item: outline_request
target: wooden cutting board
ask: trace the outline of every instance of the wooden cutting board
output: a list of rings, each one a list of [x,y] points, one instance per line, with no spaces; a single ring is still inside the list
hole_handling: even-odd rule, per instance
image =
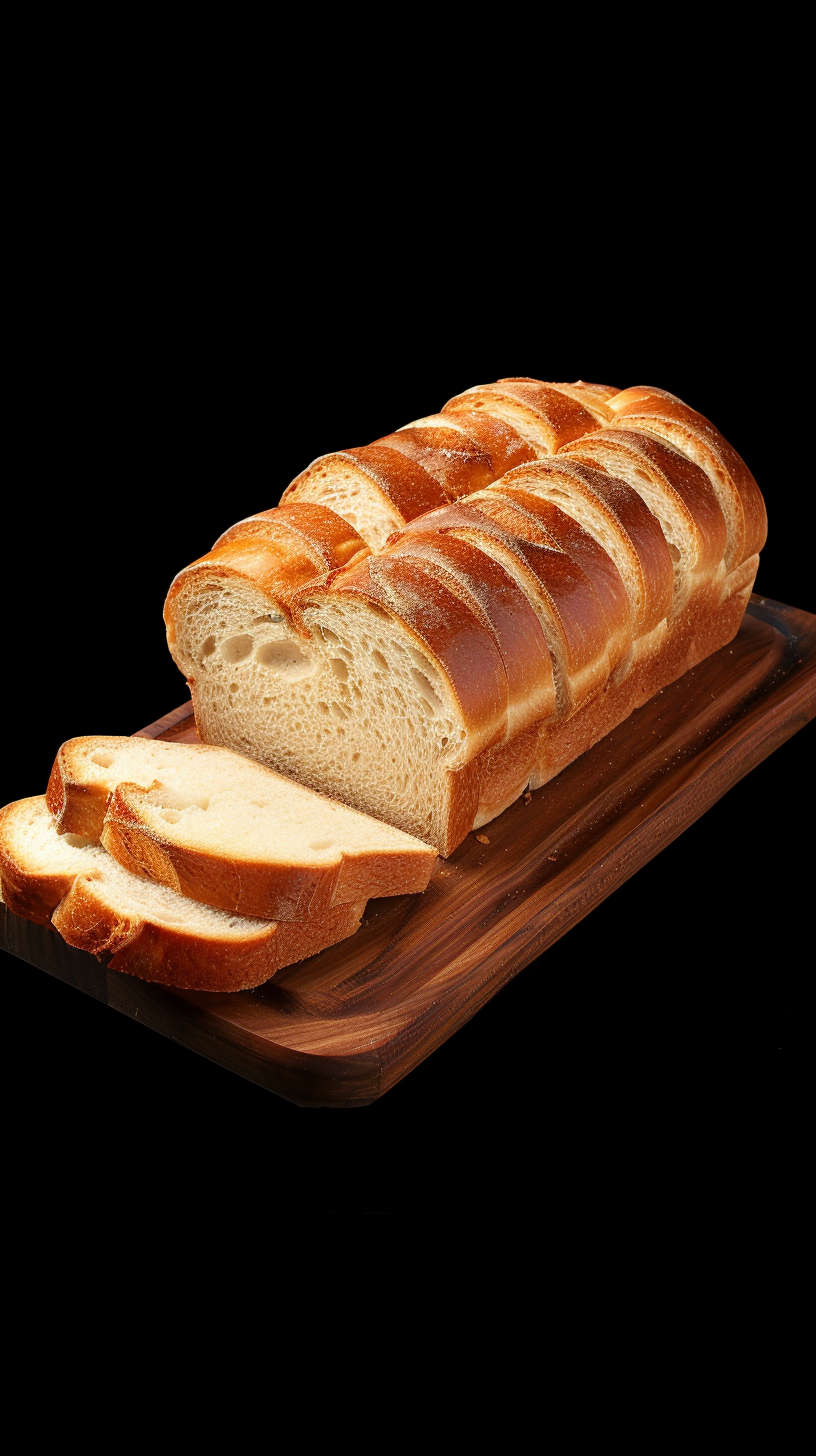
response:
[[[0,941],[5,949],[224,1066],[298,1104],[348,1106],[369,1103],[389,1089],[478,1011],[503,985],[679,834],[752,768],[816,715],[816,616],[754,596],[736,640],[659,694],[545,788],[518,802],[439,865],[426,894],[370,902],[361,929],[351,939],[283,972],[257,991],[223,995],[169,991],[108,970],[91,956],[67,946],[53,930],[19,919],[0,904]],[[171,741],[198,741],[189,701],[141,733]]]

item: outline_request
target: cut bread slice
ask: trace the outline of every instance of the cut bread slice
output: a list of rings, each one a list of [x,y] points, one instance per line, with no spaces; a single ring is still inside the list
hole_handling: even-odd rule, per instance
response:
[[[110,968],[161,984],[187,990],[233,992],[261,985],[283,967],[306,958],[351,935],[357,929],[366,902],[335,907],[324,917],[286,924],[234,915],[199,903],[124,870],[101,846],[75,835],[59,835],[44,796],[14,802],[0,811],[0,891],[10,911],[41,924],[52,923],[66,943],[99,956],[111,954]]]
[[[428,884],[437,856],[430,846],[368,816],[358,813],[225,748],[161,742],[139,737],[90,736],[70,740],[58,750],[46,796],[58,830],[99,840],[115,859],[130,870],[196,900],[241,915],[284,921],[325,916],[335,906],[375,897],[422,892]]]

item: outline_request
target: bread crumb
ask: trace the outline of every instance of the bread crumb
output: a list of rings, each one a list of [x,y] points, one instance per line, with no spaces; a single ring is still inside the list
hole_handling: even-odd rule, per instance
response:
[[[485,844],[490,844],[489,838],[485,835],[480,834],[476,834],[475,837],[480,843]]]
[[[528,805],[531,800],[532,796],[531,792],[527,791],[524,795],[524,803]]]

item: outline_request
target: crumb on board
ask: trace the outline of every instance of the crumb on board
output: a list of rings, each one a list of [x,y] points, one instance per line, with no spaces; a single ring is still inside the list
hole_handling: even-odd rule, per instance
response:
[[[532,795],[530,791],[526,791],[524,795],[524,803],[528,805],[531,801]]]
[[[480,834],[476,834],[475,837],[480,843],[484,844],[488,844],[490,843],[489,839],[486,835]]]

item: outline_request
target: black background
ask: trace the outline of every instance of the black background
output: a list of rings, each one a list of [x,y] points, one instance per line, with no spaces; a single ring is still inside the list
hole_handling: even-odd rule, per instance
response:
[[[750,464],[766,497],[771,529],[757,584],[761,594],[816,611],[812,563],[812,462],[790,442],[812,413],[811,383],[794,365],[801,307],[801,258],[745,224],[751,195],[737,182],[729,194],[621,224],[619,210],[531,207],[515,222],[470,204],[442,221],[440,208],[366,210],[350,199],[315,230],[307,204],[260,215],[237,198],[232,232],[204,206],[165,194],[148,213],[114,196],[110,213],[94,205],[94,227],[60,224],[59,246],[34,229],[18,281],[22,314],[11,394],[15,462],[8,478],[2,586],[7,662],[0,802],[42,791],[59,742],[80,733],[130,733],[180,703],[187,694],[164,644],[161,603],[174,572],[207,549],[231,521],[274,504],[289,479],[320,452],[366,442],[440,405],[463,387],[507,374],[662,385],[710,416]],[[23,1168],[33,1157],[57,1179],[131,1179],[135,1196],[207,1202],[228,1191],[301,1213],[389,1213],[474,1198],[530,1211],[549,1190],[589,1179],[601,1201],[627,1166],[671,1198],[677,1182],[696,1188],[742,1154],[770,1153],[799,1135],[803,958],[798,937],[809,925],[813,876],[802,826],[813,741],[808,729],[783,747],[496,998],[479,1016],[374,1107],[352,1111],[300,1111],[19,962],[4,957],[10,1162]]]

